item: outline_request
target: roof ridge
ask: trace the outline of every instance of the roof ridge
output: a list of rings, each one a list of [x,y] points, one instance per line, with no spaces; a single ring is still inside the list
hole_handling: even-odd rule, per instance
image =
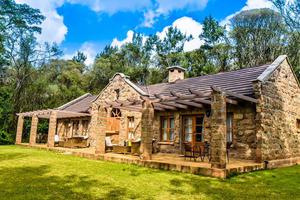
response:
[[[65,109],[70,106],[82,100],[83,99],[84,99],[89,96],[93,96],[91,95],[93,94],[87,93],[83,95],[69,102],[68,102],[65,104],[57,108],[57,109],[61,110]]]

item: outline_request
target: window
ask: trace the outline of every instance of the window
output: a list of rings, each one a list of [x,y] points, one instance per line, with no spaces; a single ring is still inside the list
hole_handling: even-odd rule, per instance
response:
[[[128,117],[128,123],[127,127],[128,139],[134,139],[134,128],[135,126],[134,121],[134,117]]]
[[[204,116],[202,115],[194,115],[192,116],[186,116],[183,118],[184,136],[184,141],[187,142],[195,143],[196,142],[202,142],[203,140],[203,126]]]
[[[233,113],[227,113],[226,125],[227,131],[227,142],[232,142],[233,125]]]
[[[298,119],[296,120],[297,126],[297,128],[300,129],[300,119]]]
[[[79,122],[80,121],[76,120],[72,122],[74,123],[73,124],[72,135],[79,135]]]
[[[172,117],[162,117],[161,120],[161,141],[173,141],[174,139],[174,127],[175,129],[174,118]]]
[[[89,120],[84,120],[82,121],[83,133],[81,134],[86,135],[88,130]]]
[[[120,109],[117,108],[113,108],[111,112],[111,117],[121,117],[121,113]]]

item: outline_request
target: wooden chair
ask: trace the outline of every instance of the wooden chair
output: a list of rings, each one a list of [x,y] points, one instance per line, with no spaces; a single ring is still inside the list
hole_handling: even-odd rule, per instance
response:
[[[188,143],[183,143],[184,151],[184,158],[187,159],[185,158],[190,158],[191,161],[191,158],[194,158],[195,161],[194,153],[193,149],[192,144]]]

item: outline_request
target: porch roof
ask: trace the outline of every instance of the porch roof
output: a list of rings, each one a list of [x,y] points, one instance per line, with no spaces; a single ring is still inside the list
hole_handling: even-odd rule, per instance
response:
[[[39,110],[26,112],[18,113],[16,114],[19,116],[21,115],[25,117],[31,117],[35,115],[40,118],[46,118],[46,119],[50,118],[50,116],[51,112],[55,112],[57,113],[57,117],[58,119],[67,118],[85,117],[90,117],[91,115],[87,113],[74,112],[70,111],[61,110],[53,109],[46,109],[44,110]]]

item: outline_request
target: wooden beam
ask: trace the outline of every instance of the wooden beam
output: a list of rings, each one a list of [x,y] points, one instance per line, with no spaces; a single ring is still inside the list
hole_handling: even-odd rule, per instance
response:
[[[195,107],[199,108],[203,108],[203,105],[198,103],[193,102],[184,100],[176,100],[176,102],[186,105]]]
[[[226,98],[226,102],[230,104],[237,105],[238,103],[238,101],[228,98]]]
[[[172,106],[165,105],[158,103],[154,103],[152,104],[156,107],[158,107],[169,110],[177,110],[176,107]]]
[[[188,89],[191,94],[194,94],[198,96],[199,97],[209,97],[210,95],[210,93],[204,93],[200,91],[192,89]]]
[[[172,106],[179,108],[186,109],[188,109],[188,106],[180,104],[181,103],[171,102],[161,102],[161,104]]]
[[[160,107],[154,106],[154,110],[163,111],[164,111],[166,110]]]
[[[182,94],[172,91],[170,91],[171,95],[179,98],[177,99],[180,100],[187,100],[192,99],[197,97],[197,95],[193,94],[188,95],[184,94]]]
[[[226,95],[232,96],[240,99],[254,103],[257,103],[258,101],[258,100],[251,97],[246,96],[241,94],[236,94],[238,93],[233,92],[223,89],[220,88],[215,86],[211,86],[212,90],[220,92],[222,92],[226,93]]]
[[[211,105],[211,101],[210,100],[206,100],[201,98],[196,98],[192,100],[192,101],[205,104]]]

